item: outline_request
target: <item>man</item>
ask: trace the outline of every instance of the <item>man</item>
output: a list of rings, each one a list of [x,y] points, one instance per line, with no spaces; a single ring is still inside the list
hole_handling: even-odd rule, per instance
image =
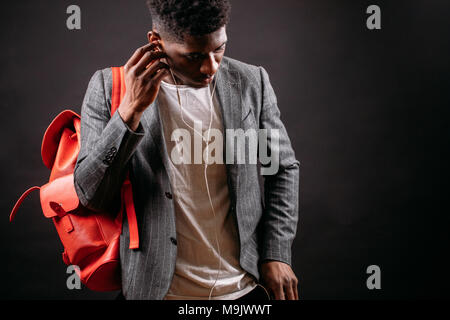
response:
[[[227,0],[174,1],[152,0],[148,2],[153,23],[152,31],[148,32],[148,44],[136,50],[124,67],[126,93],[116,113],[110,118],[112,78],[110,69],[98,70],[90,81],[81,111],[81,148],[75,170],[75,188],[82,204],[92,210],[117,212],[120,202],[120,188],[128,171],[132,184],[140,237],[140,249],[129,251],[129,228],[125,218],[120,243],[120,255],[122,271],[122,294],[127,299],[265,299],[268,292],[274,299],[298,299],[297,279],[291,268],[291,245],[295,236],[298,217],[298,193],[299,165],[282,122],[274,93],[265,70],[224,56],[227,41],[226,28],[231,7]],[[279,156],[277,173],[264,176],[264,201],[261,194],[256,163],[216,162],[205,167],[205,158],[199,163],[176,162],[172,156],[180,145],[174,134],[177,129],[192,136],[204,134],[210,128],[222,133],[226,142],[224,157],[230,150],[226,136],[229,129],[259,129],[278,130],[279,140],[267,139],[267,149]],[[201,138],[202,151],[209,140]]]

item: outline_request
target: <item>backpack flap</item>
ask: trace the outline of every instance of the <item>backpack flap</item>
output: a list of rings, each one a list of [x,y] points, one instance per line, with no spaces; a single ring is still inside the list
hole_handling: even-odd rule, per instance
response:
[[[49,182],[60,177],[68,175],[73,173],[76,163],[80,147],[78,136],[78,133],[73,131],[73,128],[65,127],[62,131],[60,138],[59,145],[56,153],[51,172]],[[74,123],[79,121],[79,119],[74,119]]]
[[[42,186],[40,190],[40,197],[42,209],[45,217],[49,218],[53,218],[58,216],[62,218],[65,214],[78,208],[79,204],[79,200],[74,185],[74,179],[73,174],[70,174],[56,179]]]
[[[44,163],[49,169],[53,171],[56,157],[60,152],[61,137],[65,131],[66,133],[68,128],[73,134],[67,136],[75,141],[74,142],[78,146],[78,138],[77,136],[80,133],[80,116],[71,110],[65,110],[58,115],[52,122],[47,129],[44,135],[41,148],[41,155]],[[69,153],[74,155],[76,159],[79,149],[74,149]],[[63,156],[67,157],[66,151]],[[67,143],[67,139],[63,140]],[[57,156],[61,158],[61,155]],[[72,135],[76,133],[77,135]]]

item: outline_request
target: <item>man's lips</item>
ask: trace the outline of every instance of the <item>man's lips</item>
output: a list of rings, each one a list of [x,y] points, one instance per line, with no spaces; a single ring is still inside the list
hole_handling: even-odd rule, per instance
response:
[[[212,81],[213,77],[204,77],[200,79],[200,82],[205,83],[210,83]]]

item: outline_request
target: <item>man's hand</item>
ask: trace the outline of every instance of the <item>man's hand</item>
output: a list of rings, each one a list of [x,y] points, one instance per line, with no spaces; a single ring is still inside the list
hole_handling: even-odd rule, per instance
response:
[[[263,285],[272,292],[275,300],[298,300],[298,291],[297,287],[298,283],[298,280],[293,271],[289,265],[285,263],[277,261],[266,261],[262,263],[260,268]]]
[[[169,66],[159,60],[168,56],[157,48],[161,48],[159,42],[153,42],[137,49],[133,55],[124,66],[124,75],[126,87],[126,92],[118,110],[122,118],[130,127],[133,131],[137,128],[142,114],[149,105],[155,100],[159,90],[160,84],[164,76],[168,74]]]

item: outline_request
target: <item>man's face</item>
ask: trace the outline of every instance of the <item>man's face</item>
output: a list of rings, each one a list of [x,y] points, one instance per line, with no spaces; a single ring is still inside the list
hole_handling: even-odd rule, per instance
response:
[[[167,61],[177,79],[178,84],[183,84],[195,87],[205,87],[211,82],[218,69],[224,54],[227,40],[226,27],[224,26],[216,31],[206,35],[196,37],[188,35],[184,37],[184,43],[179,43],[161,38],[155,35],[156,33],[149,34],[149,41],[160,40],[164,51],[168,56]]]

